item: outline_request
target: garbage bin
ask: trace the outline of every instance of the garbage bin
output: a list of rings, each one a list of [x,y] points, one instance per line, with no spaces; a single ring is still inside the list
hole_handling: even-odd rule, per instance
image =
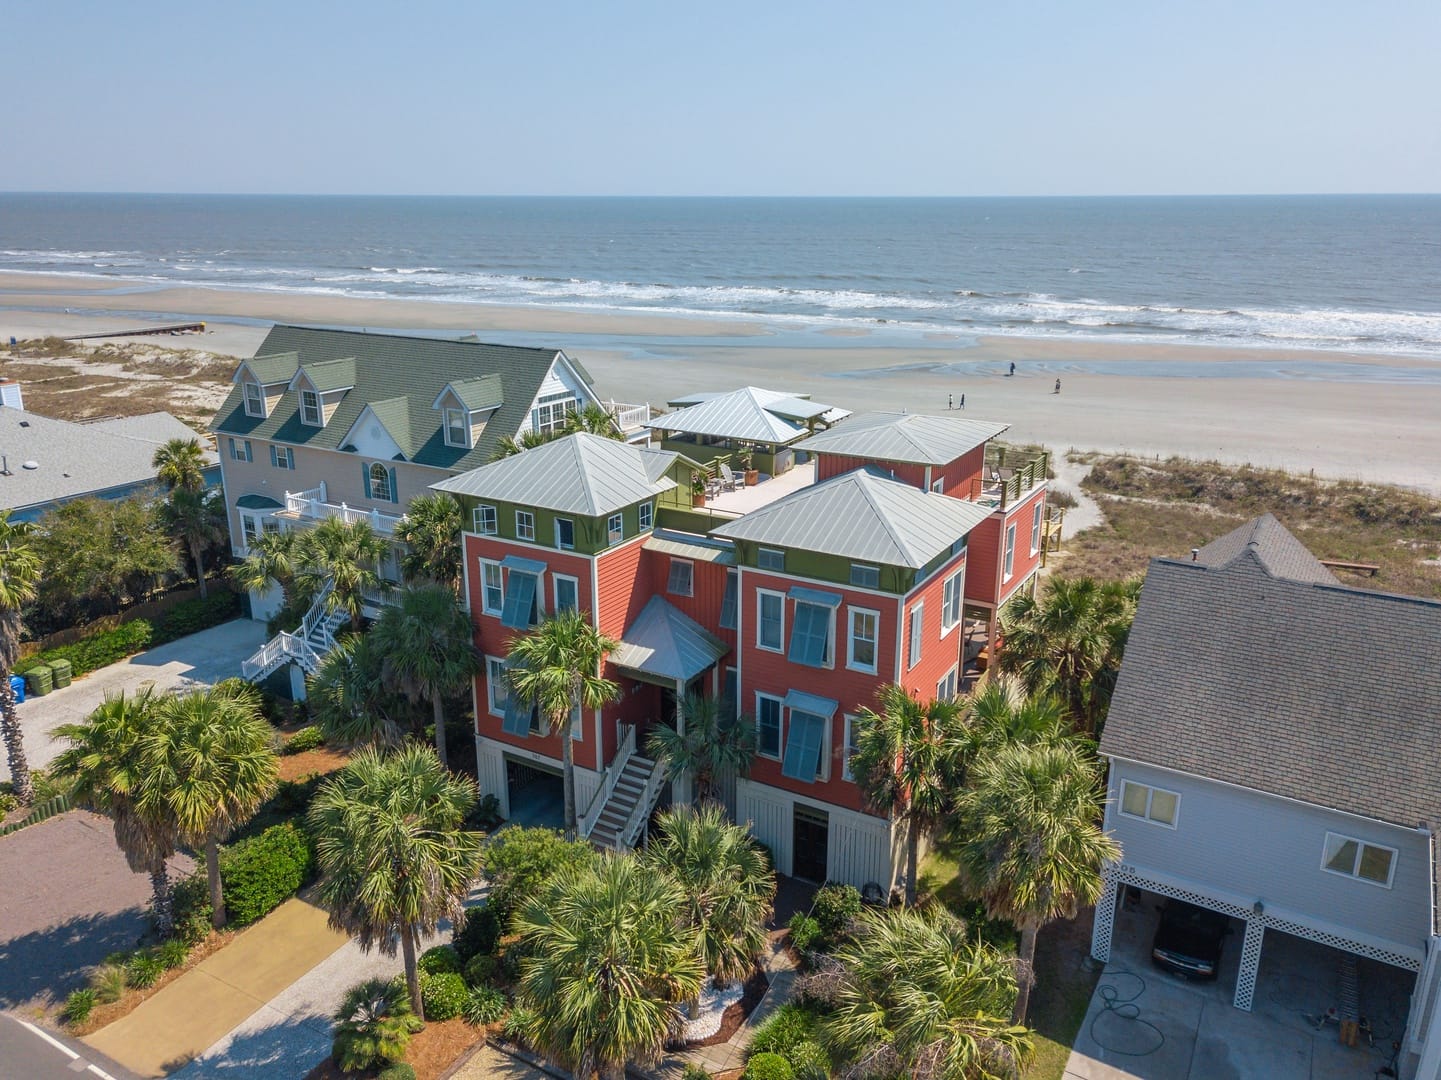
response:
[[[29,694],[37,697],[47,695],[53,688],[53,671],[48,665],[39,665],[28,670],[25,674],[26,683]]]
[[[22,675],[11,675],[9,680],[14,697],[17,703],[25,701],[25,681]]]
[[[72,681],[72,666],[69,660],[59,658],[51,661],[49,665],[52,671],[54,687],[58,689],[70,685]]]

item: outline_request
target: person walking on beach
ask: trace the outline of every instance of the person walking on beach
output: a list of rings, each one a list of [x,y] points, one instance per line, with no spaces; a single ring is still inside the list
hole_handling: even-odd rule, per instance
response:
[[[1010,362],[1009,369],[1009,376],[1014,376],[1016,366],[1015,362]]]
[[[954,408],[953,399],[953,395],[948,394],[948,401],[947,408],[949,412]]]
[[[965,410],[965,395],[963,394],[960,396],[959,407],[961,410]]]
[[[1054,389],[1053,393],[1058,395],[1061,391],[1061,380],[1057,378]]]

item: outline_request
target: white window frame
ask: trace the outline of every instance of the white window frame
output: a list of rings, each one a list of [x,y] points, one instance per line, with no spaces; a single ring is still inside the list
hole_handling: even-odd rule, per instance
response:
[[[1391,889],[1393,885],[1397,860],[1399,855],[1398,849],[1386,845],[1375,843],[1347,834],[1333,832],[1328,830],[1323,845],[1321,868],[1324,872],[1382,888]],[[1359,870],[1367,847],[1388,852],[1390,856],[1387,879],[1383,882],[1359,875]],[[1333,838],[1345,842],[1354,842],[1357,846],[1352,872],[1348,873],[1329,866],[1328,852]]]
[[[1006,526],[1003,563],[1003,582],[1008,581],[1014,576],[1014,560],[1017,525],[1014,521]]]
[[[880,567],[873,565],[853,562],[850,567],[849,581],[853,587],[869,589],[879,589]],[[858,571],[865,577],[874,576],[874,581],[857,581]]]
[[[608,516],[607,527],[607,544],[615,544],[621,542],[624,538],[624,526],[623,513],[616,513]]]
[[[291,471],[295,470],[293,450],[289,447],[283,447],[272,444],[271,448],[272,466],[282,470]]]
[[[943,581],[943,598],[941,624],[941,638],[945,637],[959,625],[962,619],[963,601],[963,580],[964,568],[959,568]]]
[[[1040,550],[1042,521],[1044,505],[1044,501],[1038,501],[1033,508],[1033,519],[1031,532],[1030,555],[1036,555]]]
[[[498,705],[495,699],[495,687],[497,682],[496,667],[500,670],[499,681],[503,683],[508,695],[511,690],[505,674],[504,658],[486,655],[487,691],[487,708],[491,716],[504,717],[505,713],[504,704]]]
[[[757,552],[757,569],[773,572],[784,572],[785,554],[783,549],[760,547]],[[768,556],[777,556],[778,565],[768,566],[766,562]]]
[[[505,591],[505,578],[500,562],[490,559],[480,558],[480,575],[482,610],[484,614],[498,617],[502,614],[504,607]],[[487,579],[488,570],[493,567],[494,569],[500,595],[498,604],[493,608],[488,604]]]
[[[319,392],[312,389],[300,389],[299,394],[301,423],[306,426],[317,427],[324,427],[324,422],[323,406]],[[313,405],[313,419],[308,415]]]
[[[856,727],[855,723],[856,717],[850,714],[843,714],[844,725],[843,730],[842,767],[842,779],[851,782],[856,782],[851,767],[852,757],[855,749],[852,745],[852,737],[855,733]]]
[[[670,560],[666,589],[667,594],[688,597],[694,597],[694,561],[672,556]],[[682,567],[686,568],[684,592],[676,587],[676,570]]]
[[[938,682],[937,686],[936,699],[940,701],[949,701],[954,699],[957,695],[959,685],[958,676],[958,667],[953,666]]]
[[[239,511],[239,518],[242,526],[241,535],[241,549],[248,552],[252,543],[262,535],[263,529],[263,515],[245,511]]]
[[[555,536],[555,547],[560,550],[574,550],[575,525],[574,520],[570,518],[557,516],[553,519]],[[570,528],[571,536],[571,543],[563,543],[561,536],[561,522],[565,522]]]
[[[847,656],[846,665],[848,669],[870,674],[876,674],[878,670],[879,654],[879,637],[880,611],[850,605],[847,610]],[[869,666],[856,659],[855,646],[857,639],[855,620],[857,616],[868,616],[872,621],[870,641],[872,647],[873,661]]]
[[[1122,778],[1120,791],[1116,806],[1117,812],[1121,815],[1134,820],[1144,821],[1160,827],[1176,830],[1179,819],[1181,793],[1128,779]],[[1151,816],[1151,811],[1153,796],[1158,791],[1175,798],[1173,820],[1170,822]],[[1146,793],[1146,808],[1144,816],[1125,810],[1127,786],[1144,789]]]
[[[575,603],[571,610],[579,611],[579,579],[574,576],[552,572],[552,589],[554,597],[553,610],[557,613],[562,611],[560,596],[560,582],[568,582],[574,591]]]
[[[756,649],[784,655],[786,638],[785,632],[786,620],[786,593],[757,588],[756,597]],[[775,597],[780,607],[778,639],[774,646],[763,643],[761,637],[764,621],[762,614],[763,597]]]
[[[466,409],[444,408],[443,413],[443,423],[446,446],[469,448],[471,444],[471,433],[470,414]],[[454,438],[458,430],[460,438]]]
[[[229,437],[229,447],[232,460],[248,463],[253,463],[253,448],[250,440]]]
[[[578,400],[569,390],[540,396],[532,415],[532,425],[537,434],[549,434],[563,429],[568,416],[577,410]]]
[[[367,470],[367,497],[372,501],[382,501],[391,502],[395,501],[390,478],[390,469],[382,462],[375,462]],[[384,484],[383,493],[377,482],[380,478]],[[382,471],[379,479],[376,472],[377,467]]]
[[[639,526],[641,530],[644,530],[653,528],[654,518],[654,504],[651,502],[640,503],[638,508],[639,516]]]
[[[930,485],[929,489],[932,493],[943,494],[945,482],[943,475],[934,479]]]
[[[535,514],[529,511],[515,510],[515,526],[517,539],[531,542],[535,542]]]
[[[248,416],[262,418],[266,416],[264,387],[256,381],[248,380],[243,382],[243,389],[245,412]]]
[[[496,507],[488,504],[477,504],[473,511],[473,531],[479,535],[496,535],[498,531],[498,515]],[[486,528],[487,519],[489,524]]]
[[[923,656],[924,634],[924,601],[916,603],[911,609],[908,618],[907,670],[912,669],[919,664]]]
[[[758,690],[755,694],[756,700],[755,722],[756,726],[756,754],[769,760],[778,761],[783,760],[785,745],[784,699]],[[761,711],[760,704],[762,700],[773,701],[776,705],[777,731],[777,752],[773,755],[762,750],[760,737]]]

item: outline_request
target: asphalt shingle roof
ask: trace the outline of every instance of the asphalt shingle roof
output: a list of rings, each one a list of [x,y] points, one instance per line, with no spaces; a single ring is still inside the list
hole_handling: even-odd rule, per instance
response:
[[[1008,424],[949,416],[888,412],[868,412],[854,415],[844,425],[810,436],[795,447],[814,453],[830,453],[885,461],[944,466],[1008,429]]]
[[[322,393],[355,386],[356,377],[356,363],[353,357],[322,362],[304,364],[302,370],[318,392]]]
[[[1408,827],[1441,828],[1441,602],[1280,575],[1250,546],[1217,564],[1157,558],[1149,568],[1101,741],[1101,752]],[[1285,531],[1274,521],[1261,527],[1276,549],[1274,530]]]
[[[654,468],[658,462],[674,462],[678,454],[638,447],[596,435],[578,432],[431,485],[436,489],[486,499],[514,503],[590,517],[610,514],[676,487],[676,482]]]
[[[323,428],[308,427],[300,422],[298,391],[286,391],[266,418],[252,417],[245,412],[241,388],[236,385],[217,413],[216,432],[338,450],[366,404],[403,400],[402,405],[387,404],[384,423],[409,461],[458,471],[487,463],[501,437],[517,435],[550,367],[561,354],[557,349],[482,344],[477,342],[276,325],[246,366],[265,382],[289,381],[299,365],[331,371],[330,362],[350,359],[354,364],[354,383]],[[441,413],[431,406],[448,383],[479,379],[494,376],[498,405],[472,449],[445,445]]]
[[[886,565],[919,568],[946,551],[990,514],[987,508],[952,497],[924,491],[886,476],[879,470],[867,466],[802,489],[711,531],[714,536],[821,553]]]
[[[762,443],[788,443],[806,434],[808,429],[803,420],[818,417],[832,423],[849,415],[849,411],[796,397],[792,394],[753,387],[745,387],[727,393],[696,395],[676,401],[695,400],[699,402],[660,416],[647,426],[656,431],[678,432]]]
[[[1293,580],[1340,585],[1338,579],[1292,534],[1269,512],[1200,548],[1195,561],[1216,568],[1225,567],[1249,552],[1274,576]]]

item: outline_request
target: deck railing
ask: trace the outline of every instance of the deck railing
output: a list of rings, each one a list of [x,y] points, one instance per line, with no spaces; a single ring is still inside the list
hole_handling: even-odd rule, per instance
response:
[[[986,461],[982,476],[972,481],[970,499],[1003,511],[1048,478],[1049,452],[1043,451],[1013,466],[1006,466],[1006,456],[1003,448],[998,455]]]
[[[648,403],[636,405],[611,401],[605,404],[607,409],[615,419],[622,431],[629,431],[646,425],[650,420],[652,415],[651,408]]]
[[[636,724],[622,724],[623,732],[620,744],[611,763],[607,768],[604,780],[579,823],[579,834],[582,839],[588,839],[590,834],[614,791],[619,778],[636,748]]]
[[[642,793],[625,824],[617,834],[622,850],[635,847],[641,832],[648,821],[651,809],[657,800],[661,786],[665,782],[667,771],[658,760],[653,768]]]
[[[352,507],[343,502],[338,504],[326,501],[324,483],[320,487],[299,492],[285,492],[285,512],[302,520],[319,521],[336,516],[347,523],[366,521],[377,533],[392,534],[404,518],[402,516],[383,513],[377,510]]]

